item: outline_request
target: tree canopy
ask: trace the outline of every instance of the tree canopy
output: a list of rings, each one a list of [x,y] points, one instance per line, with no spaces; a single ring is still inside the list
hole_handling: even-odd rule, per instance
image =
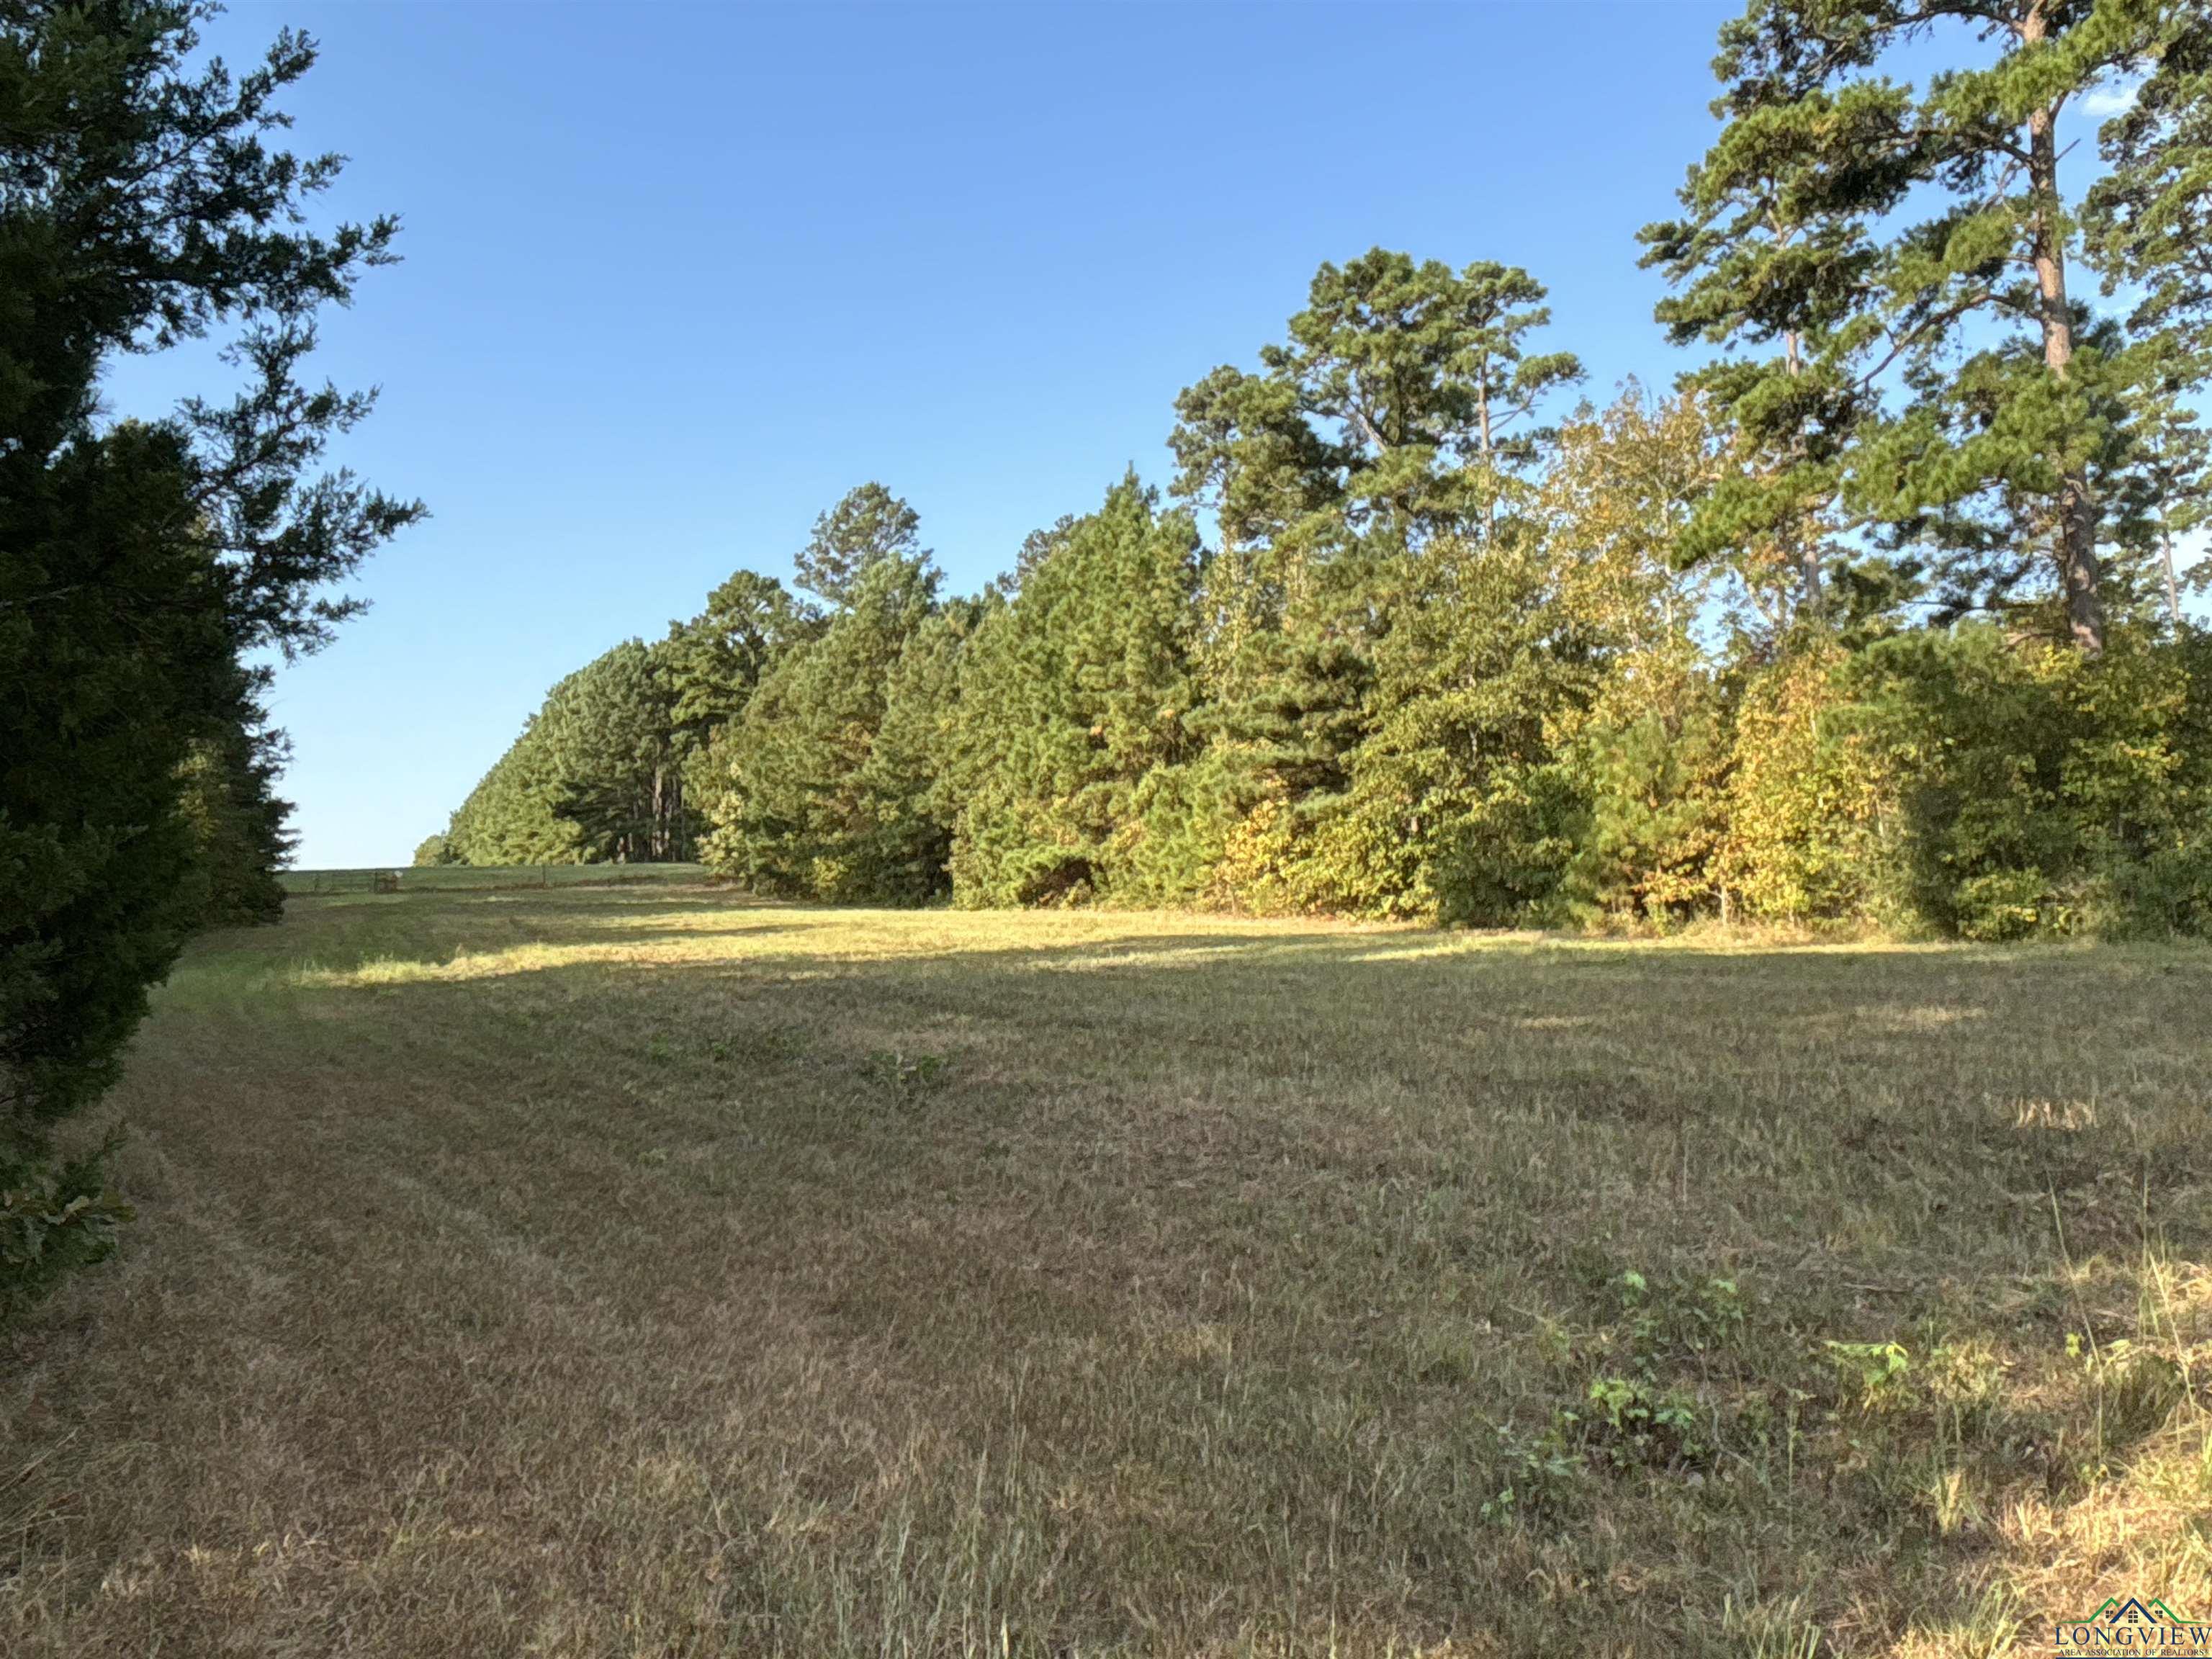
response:
[[[1775,356],[1723,355],[1663,396],[1630,385],[1608,403],[1572,402],[1579,363],[1547,343],[1543,286],[1526,273],[1482,261],[1456,270],[1379,251],[1322,270],[1280,341],[1202,377],[1176,399],[1172,499],[1126,473],[1095,507],[1031,534],[977,599],[946,599],[910,508],[877,486],[848,495],[901,532],[820,615],[741,571],[709,606],[745,619],[692,736],[708,759],[686,777],[710,832],[696,844],[712,868],[763,894],[864,902],[1194,904],[1480,922],[1676,926],[1705,916],[2002,937],[2037,931],[2195,931],[2212,915],[2207,636],[2172,604],[2113,603],[2100,645],[2078,635],[2064,585],[2014,577],[2001,605],[1934,603],[1926,510],[1886,519],[1854,471],[1915,421],[1919,384],[1847,380],[1825,334],[1851,329],[1818,293],[1860,280],[1824,275],[1778,300],[1745,270],[1784,256],[1759,236],[1741,255],[1685,257],[1662,316],[1685,337],[1734,345],[1770,326],[1794,337]],[[2117,548],[2201,523],[2202,453],[2184,355],[2166,354],[2159,404],[2136,389],[2101,414],[2099,535]],[[2014,398],[2016,363],[1996,346],[1940,396]],[[539,785],[541,821],[561,818],[561,791]],[[557,856],[606,856],[571,834]]]

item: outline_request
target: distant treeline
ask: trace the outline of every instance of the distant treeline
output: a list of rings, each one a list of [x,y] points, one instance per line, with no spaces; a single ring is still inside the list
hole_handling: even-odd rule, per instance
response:
[[[1030,538],[1018,571],[977,598],[946,599],[905,507],[871,483],[825,518],[805,560],[819,604],[742,572],[659,642],[627,641],[565,681],[417,861],[489,864],[696,857],[763,894],[868,902],[1188,904],[1503,922],[1677,921],[1707,915],[1792,921],[1843,921],[1999,938],[2040,929],[2200,930],[2212,916],[2212,642],[2113,578],[2111,642],[2094,656],[2055,636],[2056,605],[2022,598],[2002,619],[1911,625],[1890,566],[1838,554],[1816,599],[1790,571],[1738,556],[1674,563],[1726,456],[1698,392],[1660,402],[1632,392],[1607,410],[1580,411],[1544,445],[1544,466],[1468,508],[1434,500],[1466,486],[1426,458],[1397,474],[1417,535],[1344,501],[1300,514],[1299,532],[1204,546],[1193,515],[1125,477],[1095,511]]]
[[[799,562],[799,592],[742,571],[658,643],[626,642],[565,681],[420,858],[478,863],[697,857],[762,892],[877,902],[1194,904],[1493,923],[1740,919],[1861,924],[1993,939],[2047,931],[2203,931],[2212,918],[2212,641],[2186,617],[2185,548],[2208,522],[2208,441],[2193,410],[2212,367],[2212,23],[2200,4],[1840,6],[1759,0],[1721,34],[1722,134],[1682,189],[1680,217],[1644,229],[1644,259],[1673,284],[1658,321],[1713,359],[1670,391],[1573,404],[1582,364],[1547,343],[1546,290],[1525,270],[1485,262],[1455,269],[1379,250],[1318,272],[1305,306],[1251,369],[1219,367],[1180,395],[1166,496],[1127,477],[1091,511],[1032,534],[1011,572],[975,598],[947,598],[908,506],[871,483],[825,514]],[[2100,86],[2130,94],[2097,136],[2103,167],[2086,190],[2061,117]],[[1887,72],[1909,45],[1935,73],[1919,91]]]
[[[699,858],[761,893],[866,902],[1193,904],[1504,923],[1740,919],[1851,922],[1996,938],[2041,930],[2200,931],[2212,917],[2212,640],[2166,611],[2154,547],[2118,548],[2101,583],[2107,640],[2096,652],[2071,639],[2055,587],[2024,568],[1971,618],[1947,615],[1920,560],[1833,538],[1809,561],[1766,538],[1691,555],[1741,461],[1706,389],[1578,410],[1556,430],[1510,436],[1532,377],[1516,355],[1492,384],[1490,457],[1480,452],[1480,398],[1441,367],[1414,380],[1370,296],[1348,328],[1304,313],[1268,376],[1221,375],[1183,395],[1179,494],[1203,501],[1219,529],[1209,547],[1193,514],[1125,477],[1092,512],[1031,536],[1014,571],[975,599],[945,599],[911,510],[872,483],[825,514],[799,562],[808,597],[742,571],[659,642],[627,641],[564,681],[418,860],[488,863]],[[1449,293],[1473,279],[1379,254],[1319,278],[1316,292],[1386,282]],[[1410,406],[1366,405],[1360,358],[1400,362],[1393,388]],[[1451,334],[1424,354],[1443,366],[1464,358]],[[1373,421],[1373,436],[1342,437],[1346,410]]]

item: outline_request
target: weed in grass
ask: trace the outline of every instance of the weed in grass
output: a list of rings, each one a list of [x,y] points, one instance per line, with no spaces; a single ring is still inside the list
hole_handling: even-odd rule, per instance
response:
[[[1913,1367],[1909,1351],[1899,1342],[1850,1342],[1828,1340],[1822,1345],[1859,1410],[1870,1413],[1903,1408],[1917,1399],[1913,1382]]]
[[[1664,1470],[1697,1469],[1708,1464],[1713,1449],[1702,1436],[1698,1403],[1681,1389],[1658,1388],[1645,1378],[1602,1375],[1592,1380],[1586,1394],[1587,1408],[1581,1419],[1593,1447],[1617,1469],[1639,1466]]]
[[[2107,1472],[2112,1460],[2161,1428],[2186,1395],[2186,1374],[2182,1365],[2167,1353],[2138,1348],[2133,1340],[2121,1337],[2099,1349],[2088,1346],[2079,1333],[2067,1334],[2067,1353],[2082,1366],[2089,1380],[2088,1392],[2094,1405],[2094,1437],[2091,1443],[2097,1474]]]
[[[1731,1595],[1724,1601],[1720,1625],[1726,1644],[1743,1659],[1819,1659],[1825,1648],[1821,1629],[1811,1616],[1812,1599],[1802,1594],[1778,1601],[1753,1600],[1741,1603]]]
[[[926,1102],[944,1086],[949,1077],[951,1064],[944,1055],[925,1053],[910,1056],[893,1048],[871,1052],[863,1066],[863,1073],[896,1109],[910,1109]]]
[[[1566,1432],[1573,1427],[1570,1414],[1560,1412],[1542,1435],[1529,1436],[1508,1425],[1497,1425],[1497,1462],[1504,1484],[1480,1505],[1479,1514],[1485,1522],[1503,1526],[1528,1516],[1556,1517],[1571,1511],[1588,1477],[1587,1465]]]

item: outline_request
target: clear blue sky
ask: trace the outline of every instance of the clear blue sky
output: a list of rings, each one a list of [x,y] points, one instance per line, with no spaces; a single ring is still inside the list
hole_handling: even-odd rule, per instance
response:
[[[352,156],[332,211],[402,215],[404,264],[369,275],[354,309],[328,319],[320,366],[343,386],[380,384],[382,404],[338,458],[389,490],[422,496],[434,516],[377,555],[356,586],[374,606],[323,653],[282,673],[273,703],[297,750],[288,780],[306,866],[404,861],[510,741],[552,681],[628,635],[657,635],[738,566],[784,577],[817,511],[871,477],[910,499],[954,586],[969,590],[1007,565],[1028,530],[1093,504],[1127,464],[1164,481],[1173,395],[1218,362],[1246,362],[1300,304],[1315,265],[1381,245],[1456,264],[1483,257],[1525,265],[1552,287],[1555,343],[1580,352],[1599,392],[1632,373],[1663,384],[1680,366],[1650,320],[1658,281],[1636,268],[1635,228],[1658,216],[1711,135],[1709,58],[1727,3],[1625,4],[840,6],[240,3],[210,40],[235,64],[288,22],[319,38],[324,59],[292,97],[299,145]],[[118,412],[152,412],[209,368],[183,355],[124,365],[109,383]]]

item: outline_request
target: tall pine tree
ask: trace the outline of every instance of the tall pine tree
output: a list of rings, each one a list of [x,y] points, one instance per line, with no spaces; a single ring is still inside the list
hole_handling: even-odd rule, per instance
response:
[[[938,573],[922,559],[889,555],[867,564],[823,635],[791,652],[757,688],[718,752],[719,775],[709,809],[714,827],[702,849],[708,863],[757,891],[830,899],[865,900],[886,896],[878,887],[881,796],[871,789],[868,767],[886,716],[892,678],[909,643],[937,610]]]
[[[1513,537],[1512,509],[1541,444],[1534,417],[1545,395],[1579,377],[1579,364],[1568,354],[1531,355],[1526,337],[1546,321],[1542,288],[1520,270],[1480,262],[1462,270],[1377,249],[1344,266],[1322,265],[1284,342],[1261,350],[1261,374],[1222,368],[1182,394],[1171,445],[1179,464],[1177,492],[1212,509],[1220,544],[1204,566],[1199,649],[1206,668],[1207,706],[1196,718],[1212,740],[1207,770],[1229,834],[1224,883],[1255,903],[1348,904],[1371,883],[1367,872],[1323,869],[1317,840],[1352,797],[1354,753],[1370,732],[1378,653],[1409,567],[1437,546]]]
[[[1151,807],[1196,748],[1187,723],[1199,689],[1190,653],[1198,537],[1188,513],[1161,514],[1155,496],[1131,474],[1113,488],[1095,513],[1066,523],[1025,575],[1015,600],[980,629],[962,669],[960,799],[952,869],[956,894],[963,903],[1006,904],[1086,896],[1152,901],[1199,891],[1205,872],[1164,866]]]
[[[1721,536],[1777,535],[1804,551],[1808,511],[1838,492],[1903,550],[1933,560],[1942,597],[1957,611],[2005,602],[2040,567],[2065,635],[2087,653],[2103,649],[2106,623],[2100,549],[2110,481],[2121,460],[2112,430],[2132,365],[2115,338],[2086,331],[2078,278],[2080,188],[2069,194],[2058,122],[2069,102],[2104,80],[2154,62],[2193,11],[2167,0],[1756,0],[1723,31],[1716,67],[1724,131],[1683,190],[1686,217],[1645,231],[1650,253],[1684,289],[1662,313],[1677,334],[1780,353],[1713,378],[1764,459],[1748,483],[1718,495]],[[1907,51],[1943,60],[1922,89],[1891,79],[1887,68]]]

